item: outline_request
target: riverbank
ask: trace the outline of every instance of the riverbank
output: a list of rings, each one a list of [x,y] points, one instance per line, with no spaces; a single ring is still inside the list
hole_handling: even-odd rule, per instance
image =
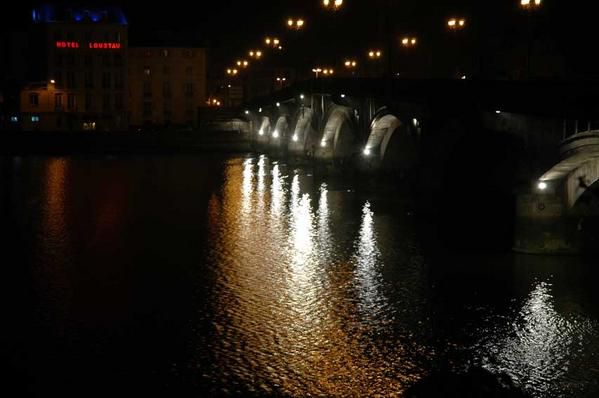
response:
[[[193,131],[137,132],[22,132],[0,132],[0,154],[16,155],[29,154],[65,154],[88,153],[152,153],[175,152],[244,152],[250,150],[250,144],[243,133],[231,131]]]

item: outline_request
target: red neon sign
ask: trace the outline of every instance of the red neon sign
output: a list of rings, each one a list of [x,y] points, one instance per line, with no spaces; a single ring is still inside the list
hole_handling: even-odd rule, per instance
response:
[[[87,44],[89,49],[121,49],[121,43],[111,42],[91,42]],[[55,41],[56,48],[75,49],[81,48],[79,42],[68,41]]]
[[[56,43],[56,47],[59,48],[79,48],[80,46],[78,42],[66,41],[57,41]]]
[[[90,42],[89,44],[89,48],[92,49],[118,49],[122,48],[120,43],[110,42]]]

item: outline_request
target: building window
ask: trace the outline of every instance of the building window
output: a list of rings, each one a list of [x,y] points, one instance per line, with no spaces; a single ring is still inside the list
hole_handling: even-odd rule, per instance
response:
[[[146,117],[150,117],[152,114],[152,103],[150,102],[144,102],[143,105],[143,116]]]
[[[67,64],[67,66],[72,67],[74,67],[76,62],[75,55],[73,54],[67,54],[66,58]]]
[[[92,109],[93,105],[93,98],[91,94],[87,93],[85,96],[85,102],[84,107],[85,105],[85,111],[89,111]]]
[[[57,29],[54,33],[54,40],[57,41],[61,41],[63,40],[63,36],[62,31]]]
[[[57,110],[61,110],[63,106],[62,94],[61,93],[57,93],[56,95],[55,93],[55,109]]]
[[[151,74],[151,70],[149,66],[144,66],[144,68],[143,72],[145,76],[149,77]]]
[[[192,58],[194,55],[193,51],[191,50],[183,50],[183,56],[188,58]]]
[[[146,50],[144,54],[145,57],[147,58],[152,57],[152,51],[148,50]]]
[[[104,67],[108,67],[111,66],[111,58],[110,54],[106,54],[102,55],[102,64]]]
[[[170,109],[164,109],[163,114],[163,118],[165,122],[166,123],[170,123],[170,122],[172,118],[172,113]]]
[[[31,116],[31,121],[35,123],[39,122],[40,118],[38,117],[40,116],[34,115]]]
[[[93,58],[90,54],[84,56],[84,66],[88,68],[94,67],[93,66]]]
[[[170,67],[165,65],[164,67],[163,65],[163,74],[167,75],[170,74]]]
[[[110,72],[103,72],[102,77],[102,88],[105,89],[109,89],[111,86],[111,76]]]
[[[164,57],[168,57],[169,55],[169,50],[165,49],[161,50],[161,56]]]
[[[163,85],[163,97],[166,98],[170,98],[172,97],[172,93],[171,86],[170,82],[164,82]]]
[[[93,88],[94,86],[94,74],[90,71],[86,71],[85,74],[85,88]]]
[[[66,76],[67,81],[66,84],[68,88],[76,88],[76,84],[75,73],[72,71],[67,71]]]
[[[29,101],[31,106],[36,107],[39,105],[39,97],[38,93],[31,93],[29,96]]]
[[[62,71],[57,70],[54,74],[55,84],[56,87],[59,88],[63,88],[64,84]]]
[[[114,53],[114,66],[118,66],[119,67],[123,65],[123,58],[121,54],[120,53],[116,53],[115,55]]]
[[[121,36],[120,32],[115,32],[114,35],[114,41],[118,43],[122,42],[121,41]]]
[[[193,97],[194,91],[193,83],[186,83],[185,86],[184,93],[185,91],[185,96],[189,98],[192,97]]]
[[[116,94],[114,99],[115,109],[120,111],[121,110],[123,109],[123,96],[120,94]]]
[[[85,41],[88,43],[93,41],[93,36],[92,32],[89,31],[84,33]]]
[[[74,41],[74,35],[72,31],[67,31],[66,33],[66,37],[67,41]]]
[[[187,66],[189,67],[186,67],[186,75],[192,75],[193,71],[193,68],[191,66]]]
[[[56,54],[55,57],[55,63],[56,67],[62,67],[64,63],[64,55],[62,54]]]
[[[84,130],[95,130],[96,128],[96,122],[90,121],[86,121],[85,123],[84,121],[82,125],[83,129]]]
[[[70,110],[75,110],[76,106],[76,95],[74,94],[68,94],[67,99],[67,108]]]
[[[111,109],[111,96],[108,94],[104,94],[103,97],[102,107],[104,112],[109,112]]]
[[[115,88],[120,89],[121,89],[124,87],[124,83],[123,74],[119,72],[116,72],[114,76],[115,84]]]
[[[143,84],[143,93],[144,97],[150,97],[152,94],[151,86],[151,82],[149,81],[144,81]]]

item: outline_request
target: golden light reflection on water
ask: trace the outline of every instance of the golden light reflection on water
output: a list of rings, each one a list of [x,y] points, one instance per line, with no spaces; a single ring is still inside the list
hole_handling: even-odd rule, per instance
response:
[[[49,298],[44,302],[49,303],[49,307],[44,309],[45,316],[57,320],[66,319],[71,307],[71,298],[73,293],[67,270],[71,259],[71,242],[69,238],[70,227],[67,223],[67,202],[66,181],[69,170],[69,161],[64,158],[54,158],[49,160],[45,164],[44,187],[42,195],[42,218],[39,242],[40,246],[36,253],[40,258],[41,269],[36,270],[41,274],[37,279],[40,283],[41,294]],[[54,326],[60,329],[56,333],[63,333],[64,322],[53,322]]]
[[[397,341],[379,341],[371,338],[372,328],[361,314],[372,309],[374,304],[384,306],[388,302],[369,297],[378,293],[377,283],[382,283],[378,275],[374,215],[367,202],[358,231],[337,230],[338,234],[352,234],[356,237],[343,255],[332,253],[333,231],[344,227],[331,225],[328,202],[329,191],[326,184],[314,185],[313,177],[288,169],[286,165],[272,163],[263,155],[255,167],[249,159],[228,168],[222,194],[213,196],[209,206],[211,225],[214,235],[218,283],[214,294],[215,306],[214,329],[217,336],[213,348],[217,363],[212,377],[227,385],[241,383],[242,389],[266,394],[274,392],[294,396],[318,395],[333,396],[370,396],[376,394],[391,396],[398,394],[421,373]]]

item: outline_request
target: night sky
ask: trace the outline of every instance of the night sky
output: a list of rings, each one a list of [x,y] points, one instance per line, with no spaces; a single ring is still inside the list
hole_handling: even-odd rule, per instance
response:
[[[443,23],[449,15],[465,15],[470,23],[463,39],[484,49],[500,42],[506,47],[517,45],[526,34],[531,18],[518,8],[519,0],[346,0],[342,11],[335,13],[327,12],[321,8],[319,0],[285,0],[241,1],[237,0],[197,1],[192,9],[188,1],[170,0],[161,6],[153,2],[144,7],[138,2],[120,2],[129,20],[130,45],[166,44],[208,46],[211,50],[211,63],[220,67],[245,54],[247,50],[260,44],[265,34],[280,34],[287,45],[288,58],[308,64],[334,62],[344,55],[363,55],[367,48],[384,43],[384,23],[386,15],[392,15],[395,34],[415,33],[423,43],[442,57],[445,46],[443,40],[448,34]],[[582,60],[593,65],[599,61],[594,49],[594,43],[599,34],[594,24],[595,14],[591,1],[580,4],[563,0],[544,0],[542,11],[534,17],[538,36],[549,38],[555,51],[569,58]],[[31,7],[40,3],[23,1],[18,4],[14,12],[1,12],[2,29],[22,29],[29,19]],[[293,15],[304,16],[307,22],[307,29],[303,32],[285,32],[284,20]],[[116,3],[92,1],[84,4],[107,5]],[[387,4],[392,4],[390,13]]]

